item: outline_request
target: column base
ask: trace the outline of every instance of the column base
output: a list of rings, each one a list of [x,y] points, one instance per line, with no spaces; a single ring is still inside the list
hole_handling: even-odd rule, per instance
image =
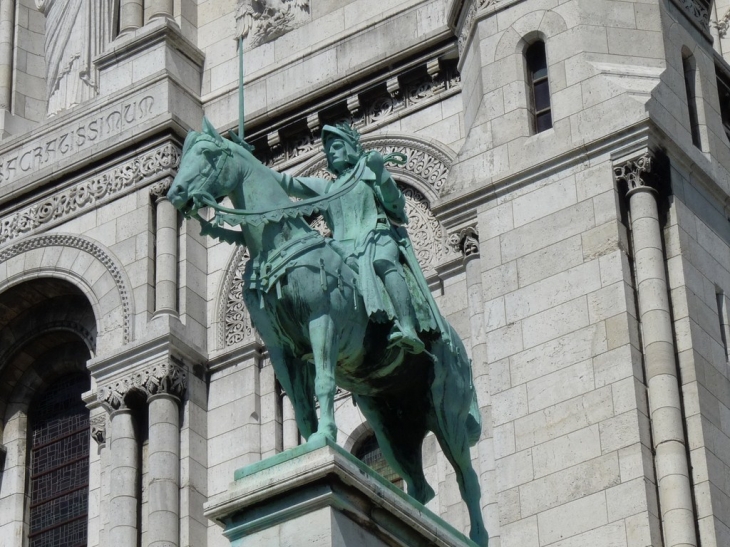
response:
[[[312,547],[354,546],[369,547],[432,545],[443,547],[475,547],[474,543],[434,514],[331,441],[322,440],[302,445],[237,471],[228,491],[214,498],[205,505],[205,516],[224,527],[224,534],[234,547],[278,547],[286,545],[305,545]]]

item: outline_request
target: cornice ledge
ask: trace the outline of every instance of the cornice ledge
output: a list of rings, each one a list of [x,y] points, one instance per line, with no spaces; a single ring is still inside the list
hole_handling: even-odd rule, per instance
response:
[[[181,30],[175,21],[168,18],[160,18],[135,31],[121,36],[114,41],[110,49],[95,58],[94,62],[100,71],[112,64],[121,62],[147,50],[152,46],[162,43],[168,43],[200,67],[204,65],[205,53],[183,35]]]
[[[491,180],[485,177],[488,182],[477,187],[469,187],[444,197],[432,205],[432,211],[437,218],[447,229],[451,230],[466,223],[475,216],[477,208],[497,198],[519,188],[585,161],[600,154],[619,154],[626,149],[635,149],[642,142],[645,146],[653,127],[648,119],[588,143],[569,149],[552,159],[547,163],[540,163],[518,172],[499,174]]]
[[[171,328],[162,334],[157,333],[145,339],[135,341],[121,348],[118,353],[98,357],[91,360],[87,363],[87,367],[98,385],[111,383],[135,371],[139,371],[165,360],[174,362],[184,367],[189,374],[193,374],[196,368],[207,361],[204,350],[186,342],[184,333],[174,332],[178,329]]]
[[[228,347],[212,354],[208,366],[208,371],[212,373],[219,372],[228,368],[249,360],[254,360],[258,365],[264,356],[264,344],[257,338],[246,342],[238,346]]]

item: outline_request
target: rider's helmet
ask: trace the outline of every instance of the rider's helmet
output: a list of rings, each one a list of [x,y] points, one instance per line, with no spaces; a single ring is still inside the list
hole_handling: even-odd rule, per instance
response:
[[[335,139],[342,139],[346,146],[349,165],[354,166],[362,156],[364,151],[360,143],[360,134],[348,124],[342,123],[334,126],[329,125],[325,125],[322,130],[322,142],[326,152],[328,148],[328,143]],[[328,155],[328,169],[332,172],[336,172],[331,163]]]

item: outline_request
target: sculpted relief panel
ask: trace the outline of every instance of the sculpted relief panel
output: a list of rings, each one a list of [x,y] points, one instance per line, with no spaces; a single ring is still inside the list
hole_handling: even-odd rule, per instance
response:
[[[236,16],[237,24],[237,35],[246,38],[244,48],[248,50],[274,40],[292,30],[301,26],[310,20],[310,0],[239,0]]]
[[[45,33],[45,53],[48,115],[52,116],[96,96],[98,91],[98,74],[93,64],[93,59],[105,50],[112,40],[119,0],[35,0],[36,7],[46,16]]]

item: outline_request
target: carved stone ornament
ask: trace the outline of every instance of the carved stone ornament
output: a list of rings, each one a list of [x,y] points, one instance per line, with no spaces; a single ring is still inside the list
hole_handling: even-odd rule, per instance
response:
[[[468,11],[464,19],[459,33],[458,44],[459,54],[463,53],[463,51],[474,24],[478,13],[485,10],[489,7],[500,2],[502,0],[470,0]]]
[[[713,24],[718,31],[720,38],[724,38],[727,36],[728,30],[730,27],[730,8],[724,15],[717,21],[713,23]]]
[[[614,166],[614,174],[616,181],[626,183],[629,191],[636,188],[643,187],[647,187],[652,186],[648,176],[651,171],[653,158],[650,154],[646,154],[636,159],[630,160],[618,166]]]
[[[243,36],[245,40],[245,49],[251,49],[271,41],[301,26],[311,20],[310,9],[310,0],[239,0],[236,16],[237,29],[236,36]]]
[[[0,251],[0,264],[16,256],[34,249],[49,247],[69,247],[81,250],[99,260],[111,275],[115,282],[121,300],[124,319],[123,330],[123,340],[125,344],[131,341],[132,331],[132,312],[130,298],[130,291],[127,285],[122,269],[115,259],[110,256],[105,250],[92,241],[81,236],[61,234],[49,234],[22,240]]]
[[[154,184],[150,188],[150,195],[155,202],[166,198],[167,193],[171,186],[173,178],[168,177]]]
[[[70,216],[110,201],[123,191],[139,184],[163,171],[177,168],[180,160],[180,151],[177,146],[167,143],[89,179],[54,194],[39,202],[33,204],[0,219],[0,244],[23,235],[58,223]],[[169,188],[170,181],[166,179]]]
[[[148,397],[157,394],[166,393],[182,399],[187,387],[187,373],[181,366],[168,362],[162,362],[132,373],[110,384],[101,386],[97,393],[97,400],[116,410],[125,407],[125,398],[131,391],[136,390]]]
[[[449,244],[454,251],[461,254],[465,257],[473,256],[479,254],[479,235],[477,229],[474,227],[467,227],[453,234],[449,237]]]
[[[709,31],[710,11],[710,0],[676,0],[690,16],[703,28]]]
[[[107,419],[106,414],[102,414],[95,417],[90,420],[91,436],[100,446],[106,444],[106,423]]]

